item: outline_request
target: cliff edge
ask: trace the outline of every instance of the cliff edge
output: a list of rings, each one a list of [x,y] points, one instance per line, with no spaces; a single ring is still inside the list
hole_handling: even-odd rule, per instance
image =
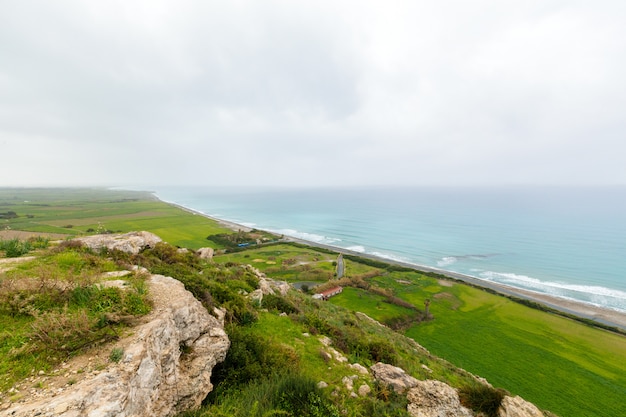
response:
[[[205,397],[213,388],[210,379],[214,365],[224,360],[230,344],[223,327],[223,322],[210,315],[207,311],[180,282],[172,278],[152,274],[148,281],[150,294],[155,307],[144,323],[134,328],[133,334],[115,343],[123,353],[119,362],[110,364],[105,370],[89,375],[67,388],[38,398],[34,396],[3,411],[3,415],[19,417],[34,416],[61,416],[68,417],[91,416],[107,417],[120,416],[171,416],[186,410],[197,408]]]

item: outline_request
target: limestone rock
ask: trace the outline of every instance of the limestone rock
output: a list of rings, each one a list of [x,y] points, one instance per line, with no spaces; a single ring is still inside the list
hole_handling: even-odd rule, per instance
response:
[[[259,280],[259,288],[263,294],[264,295],[273,294],[271,295],[275,294],[275,293],[272,287],[271,282],[270,280],[262,276]]]
[[[422,363],[421,368],[424,370],[428,373],[430,374],[433,373],[433,370],[428,367],[427,365],[423,364]]]
[[[544,417],[544,414],[533,404],[526,401],[518,396],[514,397],[506,396],[503,400],[500,408],[498,412],[498,417]]]
[[[409,375],[401,368],[379,362],[371,367],[370,368],[375,379],[384,384],[390,385],[397,393],[403,393],[407,390],[416,386],[418,382],[417,379]]]
[[[368,396],[371,392],[371,387],[365,383],[358,388],[358,395],[362,397]]]
[[[262,290],[260,289],[256,289],[258,290],[255,290],[249,294],[248,295],[249,298],[260,305],[262,304],[263,296],[264,295]]]
[[[224,360],[229,346],[229,341],[222,324],[205,309],[184,287],[182,283],[171,278],[155,275],[148,282],[154,303],[154,310],[149,316],[150,321],[135,328],[131,336],[117,344],[125,349],[122,361],[94,375],[89,375],[79,382],[57,394],[28,403],[20,403],[7,410],[7,415],[18,417],[41,415],[52,415],[66,417],[100,416],[105,417],[124,417],[173,416],[185,410],[197,408],[212,389],[210,379],[213,367]]]
[[[355,363],[348,366],[351,366],[349,367],[364,375],[368,375],[369,373],[369,371],[362,365],[358,363]]]
[[[196,253],[201,259],[207,259],[211,260],[213,257],[214,253],[214,249],[209,247],[204,247],[197,250]]]
[[[83,237],[74,239],[75,240],[81,242],[86,246],[93,250],[98,250],[105,248],[112,250],[118,250],[129,253],[136,254],[146,247],[152,248],[158,243],[162,241],[159,237],[152,233],[144,231],[139,232],[133,232],[122,234],[106,234]]]
[[[267,277],[266,275],[256,268],[250,265],[246,265],[247,269],[256,275],[259,279],[259,288],[263,293],[265,295],[270,294],[274,294],[278,292],[283,296],[287,294],[288,290],[290,289],[290,285],[284,281],[277,281]]]
[[[353,389],[353,379],[350,377],[346,376],[342,378],[342,382],[348,391],[352,391]]]
[[[328,348],[328,349],[336,361],[342,363],[347,363],[348,361],[348,359],[341,353],[335,349],[331,347]]]
[[[328,337],[323,335],[318,337],[321,344],[327,347],[328,347],[332,345],[332,340]]]
[[[407,409],[409,413],[412,417],[472,417],[473,413],[468,409],[461,405],[457,391],[453,388],[443,382],[432,380],[418,381],[417,385],[408,392],[407,398],[409,402]]]

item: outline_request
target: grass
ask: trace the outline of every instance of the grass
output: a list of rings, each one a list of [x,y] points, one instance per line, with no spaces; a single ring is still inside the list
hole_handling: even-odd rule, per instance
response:
[[[442,285],[438,280],[418,273],[394,273],[370,279],[376,285],[393,290],[398,296],[418,306],[428,297],[432,300],[430,308],[435,319],[412,327],[405,333],[434,353],[471,372],[486,378],[496,386],[500,386],[544,408],[562,415],[619,415],[626,392],[626,337],[582,324],[578,322],[530,308],[482,290],[456,283],[451,286]],[[341,304],[353,309],[367,310],[369,315],[379,320],[386,320],[388,312],[371,308],[371,300],[364,298],[347,302],[339,296],[331,299],[332,303]]]
[[[292,282],[304,281],[321,283],[326,282],[333,277],[335,269],[333,263],[337,258],[336,254],[321,253],[310,247],[300,247],[288,244],[275,244],[266,246],[254,248],[245,251],[229,254],[221,255],[214,260],[222,264],[233,263],[250,264],[264,273],[269,274],[276,279]]]
[[[462,301],[480,299],[484,301],[478,306],[474,301],[459,311],[440,309],[435,313],[436,320],[411,328],[407,334],[435,353],[468,370],[533,402],[539,406],[562,415],[619,415],[623,398],[626,398],[626,338],[601,330],[595,329],[567,319],[543,313],[491,295],[475,294],[478,290],[463,288],[460,295]],[[471,349],[467,346],[481,347]]]
[[[423,310],[425,299],[431,300],[432,320],[410,327],[405,333],[436,354],[469,371],[486,378],[492,383],[560,415],[593,416],[620,415],[626,395],[626,337],[601,330],[561,317],[529,308],[479,289],[419,273],[346,257],[346,275],[361,276],[371,286],[383,289]],[[298,371],[315,380],[337,383],[352,370],[334,365],[331,373],[320,353],[320,344],[315,336],[305,337],[303,333],[319,327],[345,345],[350,360],[370,364],[369,343],[387,340],[393,345],[395,362],[420,379],[431,378],[443,380],[459,388],[467,386],[469,379],[450,364],[424,353],[386,329],[367,322],[350,311],[363,311],[380,322],[407,314],[407,309],[384,302],[382,296],[363,289],[349,288],[328,302],[315,302],[301,293],[289,301],[302,311],[283,318],[276,311],[250,313],[249,308],[240,303],[239,290],[252,285],[249,278],[227,265],[234,263],[250,264],[274,278],[296,282],[303,281],[326,282],[334,271],[335,254],[300,245],[275,244],[215,257],[214,267],[197,276],[191,269],[165,263],[153,266],[180,279],[201,298],[207,285],[211,287],[212,297],[205,297],[205,303],[218,302],[233,308],[232,322],[245,319],[244,331],[264,338],[272,345],[298,359]],[[102,226],[111,230],[149,230],[173,244],[193,248],[210,245],[205,236],[224,232],[215,222],[152,199],[149,194],[98,190],[30,190],[0,189],[0,212],[15,211],[20,217],[0,220],[14,229],[61,232],[71,235]],[[51,257],[19,266],[11,273],[28,275],[27,270],[53,271],[60,277],[89,275],[93,269],[93,259],[66,255]],[[17,314],[15,324],[5,316],[0,317],[0,328],[12,330],[0,332],[0,354],[2,358],[26,343],[35,317]],[[32,354],[20,369],[22,376],[33,370],[47,370],[50,366],[46,355]],[[357,400],[341,397],[335,400],[342,407],[356,404]],[[11,372],[11,364],[5,358],[0,363],[0,373]],[[422,363],[432,369],[432,374],[421,368]],[[104,264],[97,267],[106,270],[112,266]]]
[[[15,383],[36,371],[48,371],[63,361],[93,346],[115,340],[126,322],[132,318],[146,314],[151,310],[142,276],[126,278],[128,284],[125,288],[99,286],[97,277],[104,272],[117,269],[113,262],[83,249],[62,245],[40,254],[33,260],[16,265],[13,269],[0,274],[0,338],[0,391],[7,389]]]
[[[208,246],[219,247],[205,238],[210,235],[229,231],[212,220],[160,201],[147,192],[97,189],[0,189],[0,212],[12,211],[17,213],[17,218],[0,220],[0,230],[7,228],[11,229],[47,233],[60,233],[70,236],[91,233],[87,230],[104,230],[125,232],[143,230],[150,231],[173,245],[195,249]]]
[[[385,302],[385,298],[379,295],[371,293],[365,290],[357,288],[345,288],[342,293],[337,295],[332,298],[332,303],[341,306],[350,310],[363,312],[371,317],[376,317],[377,321],[385,322],[391,319],[412,314],[412,310]]]

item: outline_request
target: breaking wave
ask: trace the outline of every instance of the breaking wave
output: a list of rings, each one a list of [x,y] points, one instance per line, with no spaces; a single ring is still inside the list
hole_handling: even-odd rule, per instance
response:
[[[521,288],[571,300],[582,301],[596,306],[605,307],[622,311],[626,311],[626,292],[600,286],[571,284],[549,281],[544,281],[524,275],[512,273],[504,273],[489,271],[484,271],[477,274],[482,278],[486,280]]]
[[[338,238],[334,238],[312,233],[304,232],[299,231],[294,229],[279,229],[277,230],[270,230],[271,232],[296,238],[306,240],[317,243],[332,245],[342,240]]]

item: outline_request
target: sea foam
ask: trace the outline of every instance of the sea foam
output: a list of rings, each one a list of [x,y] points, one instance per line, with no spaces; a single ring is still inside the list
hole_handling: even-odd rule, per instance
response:
[[[600,286],[572,284],[550,281],[543,281],[529,276],[512,273],[505,273],[490,271],[484,271],[477,274],[482,278],[486,280],[522,288],[558,297],[578,301],[582,301],[594,305],[602,307],[606,307],[622,311],[626,311],[626,292]]]

